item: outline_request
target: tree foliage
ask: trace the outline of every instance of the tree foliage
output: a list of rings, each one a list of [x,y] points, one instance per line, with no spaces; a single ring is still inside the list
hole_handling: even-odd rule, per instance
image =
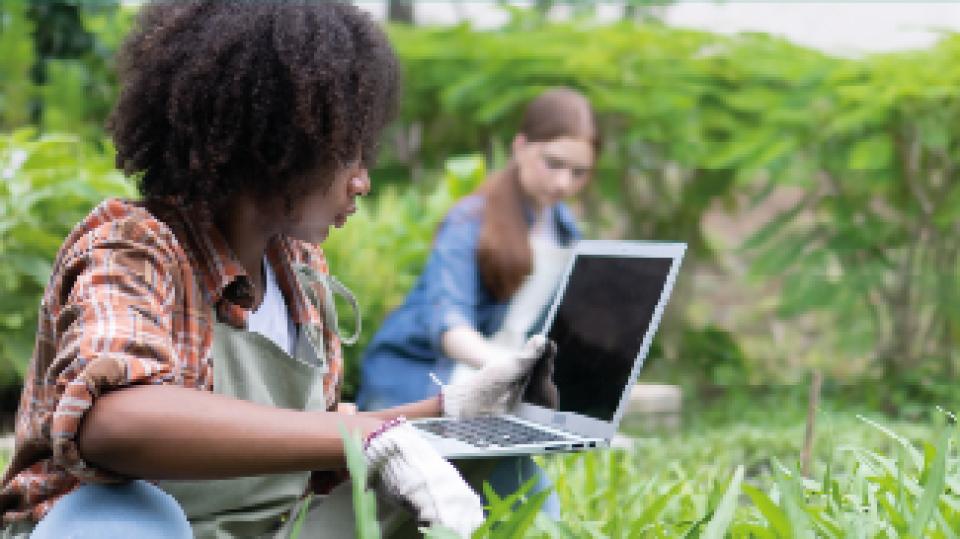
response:
[[[960,39],[951,36],[929,51],[878,56],[859,61],[835,62],[828,76],[810,98],[805,121],[796,123],[772,116],[767,123],[788,149],[775,158],[781,165],[766,183],[797,185],[803,188],[804,198],[752,238],[749,246],[759,253],[752,270],[757,277],[783,279],[780,314],[787,318],[813,310],[824,312],[835,331],[825,331],[821,343],[826,351],[875,357],[884,374],[895,377],[955,376],[957,364],[958,325],[958,218],[960,214],[960,190],[955,170],[960,151],[957,123],[960,107]]]
[[[0,128],[10,129],[31,124],[53,131],[67,131],[96,140],[100,139],[104,119],[116,96],[116,79],[111,61],[123,35],[130,26],[135,10],[119,7],[117,0],[9,0],[0,4],[0,72],[5,74],[0,80]]]
[[[466,25],[444,28],[397,25],[388,28],[404,69],[405,92],[400,120],[384,138],[382,166],[372,174],[379,197],[357,217],[327,245],[336,271],[362,293],[366,331],[371,333],[412,283],[432,240],[433,227],[452,200],[438,174],[452,156],[483,152],[488,167],[502,165],[525,102],[545,88],[562,84],[585,91],[597,108],[606,145],[591,190],[579,203],[589,236],[681,240],[691,247],[655,350],[675,366],[687,365],[705,381],[756,380],[753,341],[762,340],[778,377],[790,354],[794,363],[818,362],[824,367],[858,364],[873,372],[912,378],[921,388],[954,375],[957,361],[957,218],[960,213],[960,193],[955,176],[960,77],[960,37],[948,36],[930,50],[847,59],[834,58],[760,33],[726,36],[667,27],[657,22],[600,25],[587,18],[553,24],[533,10],[513,9],[510,23],[496,31],[481,31]],[[45,100],[39,130],[73,132],[100,145],[99,122],[115,86],[105,66],[130,20],[131,10],[80,10],[80,19],[101,55],[51,60],[48,83],[32,84],[34,21],[25,0],[12,0],[0,6],[0,67],[12,77],[0,79],[0,121],[6,130],[26,123],[31,99]],[[713,305],[700,305],[694,276],[732,256],[745,263],[753,282],[731,284],[769,294],[743,300],[758,322],[749,332],[718,319]],[[775,214],[740,249],[718,242],[703,217],[719,206],[732,213],[768,203],[786,190],[799,194],[794,205]],[[769,332],[773,324],[805,328],[806,342],[801,351],[777,349]],[[371,270],[385,276],[369,283]],[[18,134],[15,144],[33,144]]]

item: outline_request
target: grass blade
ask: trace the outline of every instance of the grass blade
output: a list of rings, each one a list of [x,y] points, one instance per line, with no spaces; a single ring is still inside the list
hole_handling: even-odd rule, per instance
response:
[[[298,513],[290,534],[290,539],[298,539],[307,514],[313,498],[313,493],[310,493],[303,502]]]
[[[660,520],[661,515],[668,505],[682,489],[684,484],[682,481],[677,483],[664,494],[656,498],[641,514],[634,525],[638,524],[646,525],[655,523]]]
[[[929,471],[920,503],[910,528],[911,535],[915,537],[924,536],[923,532],[936,508],[945,486],[946,464],[946,457],[949,438],[947,430],[943,429],[938,438],[935,453],[933,457],[933,462],[926,467]]]
[[[483,490],[489,503],[488,508],[488,515],[485,521],[478,530],[474,533],[473,537],[484,537],[491,532],[498,523],[514,511],[519,501],[534,487],[539,477],[536,474],[529,479],[516,491],[508,496],[500,498],[486,480],[483,485]],[[552,491],[548,489],[543,491],[548,493]]]
[[[505,538],[524,537],[526,531],[534,521],[542,506],[551,493],[550,489],[545,489],[530,496],[522,505],[512,512],[507,520],[494,528],[491,537],[496,538]]]
[[[730,483],[719,503],[712,519],[707,524],[701,537],[705,539],[722,539],[730,525],[736,509],[737,499],[739,497],[744,471],[744,466],[738,466]]]
[[[350,474],[352,484],[353,502],[356,523],[357,539],[380,539],[379,522],[377,518],[376,500],[374,494],[366,489],[367,465],[362,450],[362,446],[359,435],[355,433],[351,434],[341,425],[340,429],[344,444],[347,464]]]
[[[766,493],[750,484],[744,484],[742,488],[744,492],[750,497],[754,504],[774,529],[779,537],[786,539],[792,538],[792,532],[787,515],[779,506],[774,503]]]
[[[781,493],[782,503],[792,528],[792,537],[807,537],[810,533],[810,522],[804,506],[802,490],[802,481],[798,478],[799,474],[795,469],[789,470],[778,461],[772,458],[775,481]]]
[[[917,469],[922,469],[923,461],[923,456],[907,439],[894,432],[888,428],[858,414],[857,418],[873,427],[899,443],[906,451],[908,455]]]

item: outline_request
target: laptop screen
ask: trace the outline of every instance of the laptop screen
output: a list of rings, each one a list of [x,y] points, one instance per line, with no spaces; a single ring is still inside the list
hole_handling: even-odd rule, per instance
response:
[[[673,259],[580,254],[576,259],[547,336],[557,344],[557,354],[553,365],[536,364],[523,400],[528,403],[609,421],[613,419],[665,285]]]

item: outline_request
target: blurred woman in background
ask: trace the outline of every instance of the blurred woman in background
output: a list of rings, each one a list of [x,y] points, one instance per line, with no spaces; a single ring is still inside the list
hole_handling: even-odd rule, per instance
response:
[[[425,269],[403,304],[387,318],[364,354],[357,405],[364,410],[377,410],[423,399],[440,392],[430,373],[434,373],[443,384],[466,375],[490,361],[511,356],[542,317],[549,294],[523,301],[524,308],[508,309],[521,296],[535,295],[545,287],[534,284],[538,276],[558,276],[562,264],[555,255],[557,248],[568,248],[580,235],[571,212],[562,201],[579,193],[590,181],[599,151],[599,132],[592,107],[583,95],[565,87],[544,91],[527,106],[519,130],[512,142],[512,157],[504,169],[493,173],[475,193],[458,202],[441,223]],[[518,487],[518,478],[528,478],[538,470],[529,458],[504,460],[490,481],[500,495],[507,495]],[[546,503],[545,511],[558,517],[559,509],[555,495]],[[547,486],[541,477],[540,489]]]

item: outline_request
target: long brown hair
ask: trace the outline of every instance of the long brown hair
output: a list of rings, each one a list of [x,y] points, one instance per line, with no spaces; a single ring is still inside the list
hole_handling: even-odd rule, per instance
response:
[[[529,226],[525,213],[524,196],[519,179],[519,167],[512,159],[506,168],[491,175],[476,192],[485,198],[483,218],[476,255],[481,279],[497,300],[506,301],[515,293],[532,270],[532,253],[529,241]],[[587,140],[594,146],[595,156],[599,154],[600,138],[593,110],[587,99],[580,93],[568,88],[555,88],[546,91],[533,100],[525,110],[519,131],[529,142],[544,142],[563,137],[575,137]]]

